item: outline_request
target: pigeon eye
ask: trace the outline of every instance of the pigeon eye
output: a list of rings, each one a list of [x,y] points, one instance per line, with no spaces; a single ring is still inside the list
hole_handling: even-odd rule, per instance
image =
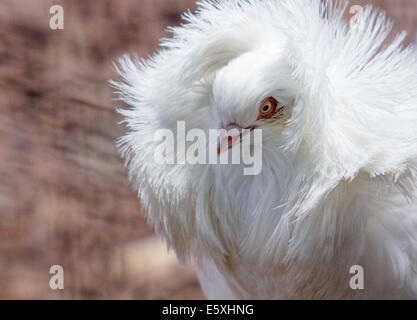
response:
[[[278,101],[272,97],[270,97],[263,100],[260,106],[259,116],[258,119],[267,119],[271,117],[275,112],[278,105]]]

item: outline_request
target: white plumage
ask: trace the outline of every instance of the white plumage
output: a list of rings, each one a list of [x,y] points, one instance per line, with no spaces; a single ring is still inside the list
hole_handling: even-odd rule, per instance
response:
[[[124,81],[112,83],[130,109],[122,110],[129,132],[119,141],[132,180],[150,224],[163,234],[168,244],[183,261],[191,257],[197,262],[201,284],[209,298],[303,299],[378,298],[417,298],[417,206],[415,201],[417,162],[417,56],[415,47],[401,47],[406,33],[400,33],[390,45],[383,46],[392,25],[382,11],[366,7],[353,29],[342,17],[348,4],[342,1],[296,0],[200,1],[197,14],[185,14],[186,24],[172,29],[173,39],[164,40],[160,51],[147,60],[122,58],[117,67]],[[262,173],[256,176],[243,176],[241,165],[161,165],[154,162],[154,153],[158,143],[153,140],[155,131],[164,127],[175,132],[178,120],[185,120],[187,128],[219,128],[222,123],[233,123],[245,128],[253,125],[263,130],[263,154]],[[266,121],[257,119],[259,104],[265,97],[273,97],[285,105],[286,116]],[[351,290],[349,269],[355,264],[364,268],[364,290]]]

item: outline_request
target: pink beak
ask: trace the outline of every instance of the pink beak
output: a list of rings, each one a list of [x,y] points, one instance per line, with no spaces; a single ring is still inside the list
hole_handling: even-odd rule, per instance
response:
[[[245,130],[250,130],[254,129],[252,127],[244,128],[235,123],[231,123],[226,126],[222,125],[221,130],[219,136],[218,155],[219,155],[233,148],[236,144],[240,144],[241,143],[242,135],[242,130],[247,129]]]

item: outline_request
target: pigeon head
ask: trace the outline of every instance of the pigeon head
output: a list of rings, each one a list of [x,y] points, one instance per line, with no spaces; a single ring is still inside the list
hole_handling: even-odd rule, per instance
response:
[[[211,91],[210,108],[211,122],[213,127],[227,130],[231,134],[231,130],[245,130],[262,129],[265,139],[272,138],[281,132],[291,115],[291,110],[297,95],[297,86],[291,75],[291,69],[280,47],[267,47],[245,53],[234,59],[215,73]]]

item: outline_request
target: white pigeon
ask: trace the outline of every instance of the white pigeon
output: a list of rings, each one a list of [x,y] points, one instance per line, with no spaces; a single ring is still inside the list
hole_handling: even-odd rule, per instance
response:
[[[308,299],[417,298],[417,52],[415,46],[404,47],[405,32],[400,34],[390,43],[385,43],[392,26],[383,11],[367,6],[350,24],[343,18],[349,5],[345,1],[315,0],[218,0],[198,2],[198,12],[185,14],[183,25],[170,29],[174,37],[162,41],[162,49],[146,60],[124,56],[117,65],[122,81],[113,83],[120,97],[130,108],[121,110],[128,133],[120,139],[120,147],[129,170],[129,176],[151,225],[164,236],[169,247],[174,249],[181,261],[195,260],[202,288],[209,299]],[[185,121],[186,129],[245,128],[250,131],[262,129],[262,171],[257,175],[243,175],[244,164],[222,165],[194,164],[178,159],[172,164],[156,163],[154,154],[162,142],[155,140],[155,131],[166,129],[176,133],[178,121]]]

